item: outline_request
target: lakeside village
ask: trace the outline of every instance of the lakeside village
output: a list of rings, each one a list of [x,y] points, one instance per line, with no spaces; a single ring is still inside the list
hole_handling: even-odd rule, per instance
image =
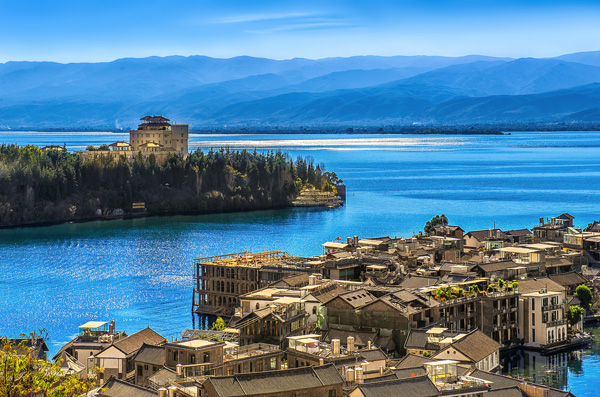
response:
[[[567,213],[548,219],[540,218],[538,225],[530,229],[509,230],[491,229],[465,232],[461,227],[449,225],[445,216],[435,216],[420,234],[408,239],[385,237],[362,239],[356,236],[323,243],[323,255],[296,258],[282,251],[222,255],[195,260],[193,312],[219,316],[210,330],[185,329],[179,338],[168,341],[149,327],[129,335],[119,331],[114,322],[91,321],[79,327],[81,334],[61,348],[52,359],[65,375],[96,379],[95,396],[352,396],[527,396],[570,396],[574,394],[540,384],[552,378],[560,388],[566,385],[566,351],[587,345],[591,340],[583,331],[584,322],[596,320],[598,275],[600,260],[600,222],[595,222],[583,230],[573,227],[573,217]],[[501,365],[517,366],[524,356],[533,376],[541,366],[544,377],[521,379],[500,375]],[[35,354],[45,359],[46,346],[43,339],[27,342]]]

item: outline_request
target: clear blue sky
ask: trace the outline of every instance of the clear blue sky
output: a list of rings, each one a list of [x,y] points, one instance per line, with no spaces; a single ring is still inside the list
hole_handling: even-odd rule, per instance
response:
[[[600,49],[600,2],[576,0],[384,0],[380,1],[330,0],[275,1],[259,0],[170,0],[77,0],[31,0],[0,0],[0,62],[27,60],[43,60],[63,62],[108,61],[125,57],[180,55],[206,55],[216,57],[247,55],[283,59],[297,57],[318,58],[336,56],[369,55],[436,55],[457,56],[471,54],[518,57],[542,57]]]

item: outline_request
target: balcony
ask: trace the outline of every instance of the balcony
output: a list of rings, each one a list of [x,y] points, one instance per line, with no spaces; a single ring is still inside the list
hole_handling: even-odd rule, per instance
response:
[[[558,304],[554,304],[543,306],[542,307],[542,311],[548,311],[562,309],[564,306],[563,302]]]
[[[562,320],[551,321],[545,324],[547,328],[553,327],[565,325],[567,322],[567,320],[565,319],[560,319]]]

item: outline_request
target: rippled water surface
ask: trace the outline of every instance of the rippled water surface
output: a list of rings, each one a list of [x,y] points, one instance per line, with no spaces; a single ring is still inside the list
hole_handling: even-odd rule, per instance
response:
[[[550,217],[567,211],[575,216],[576,225],[583,226],[600,216],[600,132],[539,133],[529,132],[502,136],[326,135],[190,135],[190,148],[230,147],[263,150],[282,149],[294,157],[309,156],[340,176],[349,188],[345,207],[332,210],[284,210],[200,216],[179,216],[60,225],[48,227],[0,230],[0,262],[4,277],[0,278],[0,335],[14,335],[43,327],[51,332],[50,350],[54,352],[77,333],[77,326],[91,319],[116,320],[117,328],[132,332],[149,325],[168,338],[193,325],[191,313],[193,258],[248,249],[252,251],[282,249],[297,255],[319,254],[323,241],[356,234],[363,236],[408,236],[417,231],[435,214],[445,213],[452,222],[468,230],[498,227],[505,229],[535,226],[539,216]],[[66,143],[70,150],[128,139],[128,134],[102,133],[78,133],[0,132],[0,142],[41,145]],[[586,375],[598,366],[598,354],[583,353],[582,370]],[[582,396],[585,378],[572,373],[567,384]]]

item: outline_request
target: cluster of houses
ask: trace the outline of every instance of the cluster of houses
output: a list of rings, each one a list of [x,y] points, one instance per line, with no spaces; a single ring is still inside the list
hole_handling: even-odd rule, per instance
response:
[[[223,316],[228,322],[224,330],[183,330],[180,338],[168,341],[149,327],[130,335],[117,331],[114,322],[90,322],[81,326],[79,335],[56,353],[65,373],[96,377],[101,385],[96,396],[353,396],[573,396],[570,392],[544,386],[531,379],[516,379],[498,374],[505,357],[511,364],[527,351],[535,356],[526,359],[529,366],[542,365],[560,372],[567,358],[556,353],[586,343],[582,322],[568,322],[569,307],[581,304],[574,290],[583,283],[592,286],[597,275],[598,249],[592,242],[600,238],[600,222],[584,231],[574,228],[572,215],[562,214],[531,229],[465,231],[458,226],[437,225],[430,235],[417,235],[410,239],[388,237],[361,239],[357,236],[323,243],[323,254],[312,257],[294,257],[282,251],[255,253],[244,252],[197,259],[194,265],[194,312]]]

